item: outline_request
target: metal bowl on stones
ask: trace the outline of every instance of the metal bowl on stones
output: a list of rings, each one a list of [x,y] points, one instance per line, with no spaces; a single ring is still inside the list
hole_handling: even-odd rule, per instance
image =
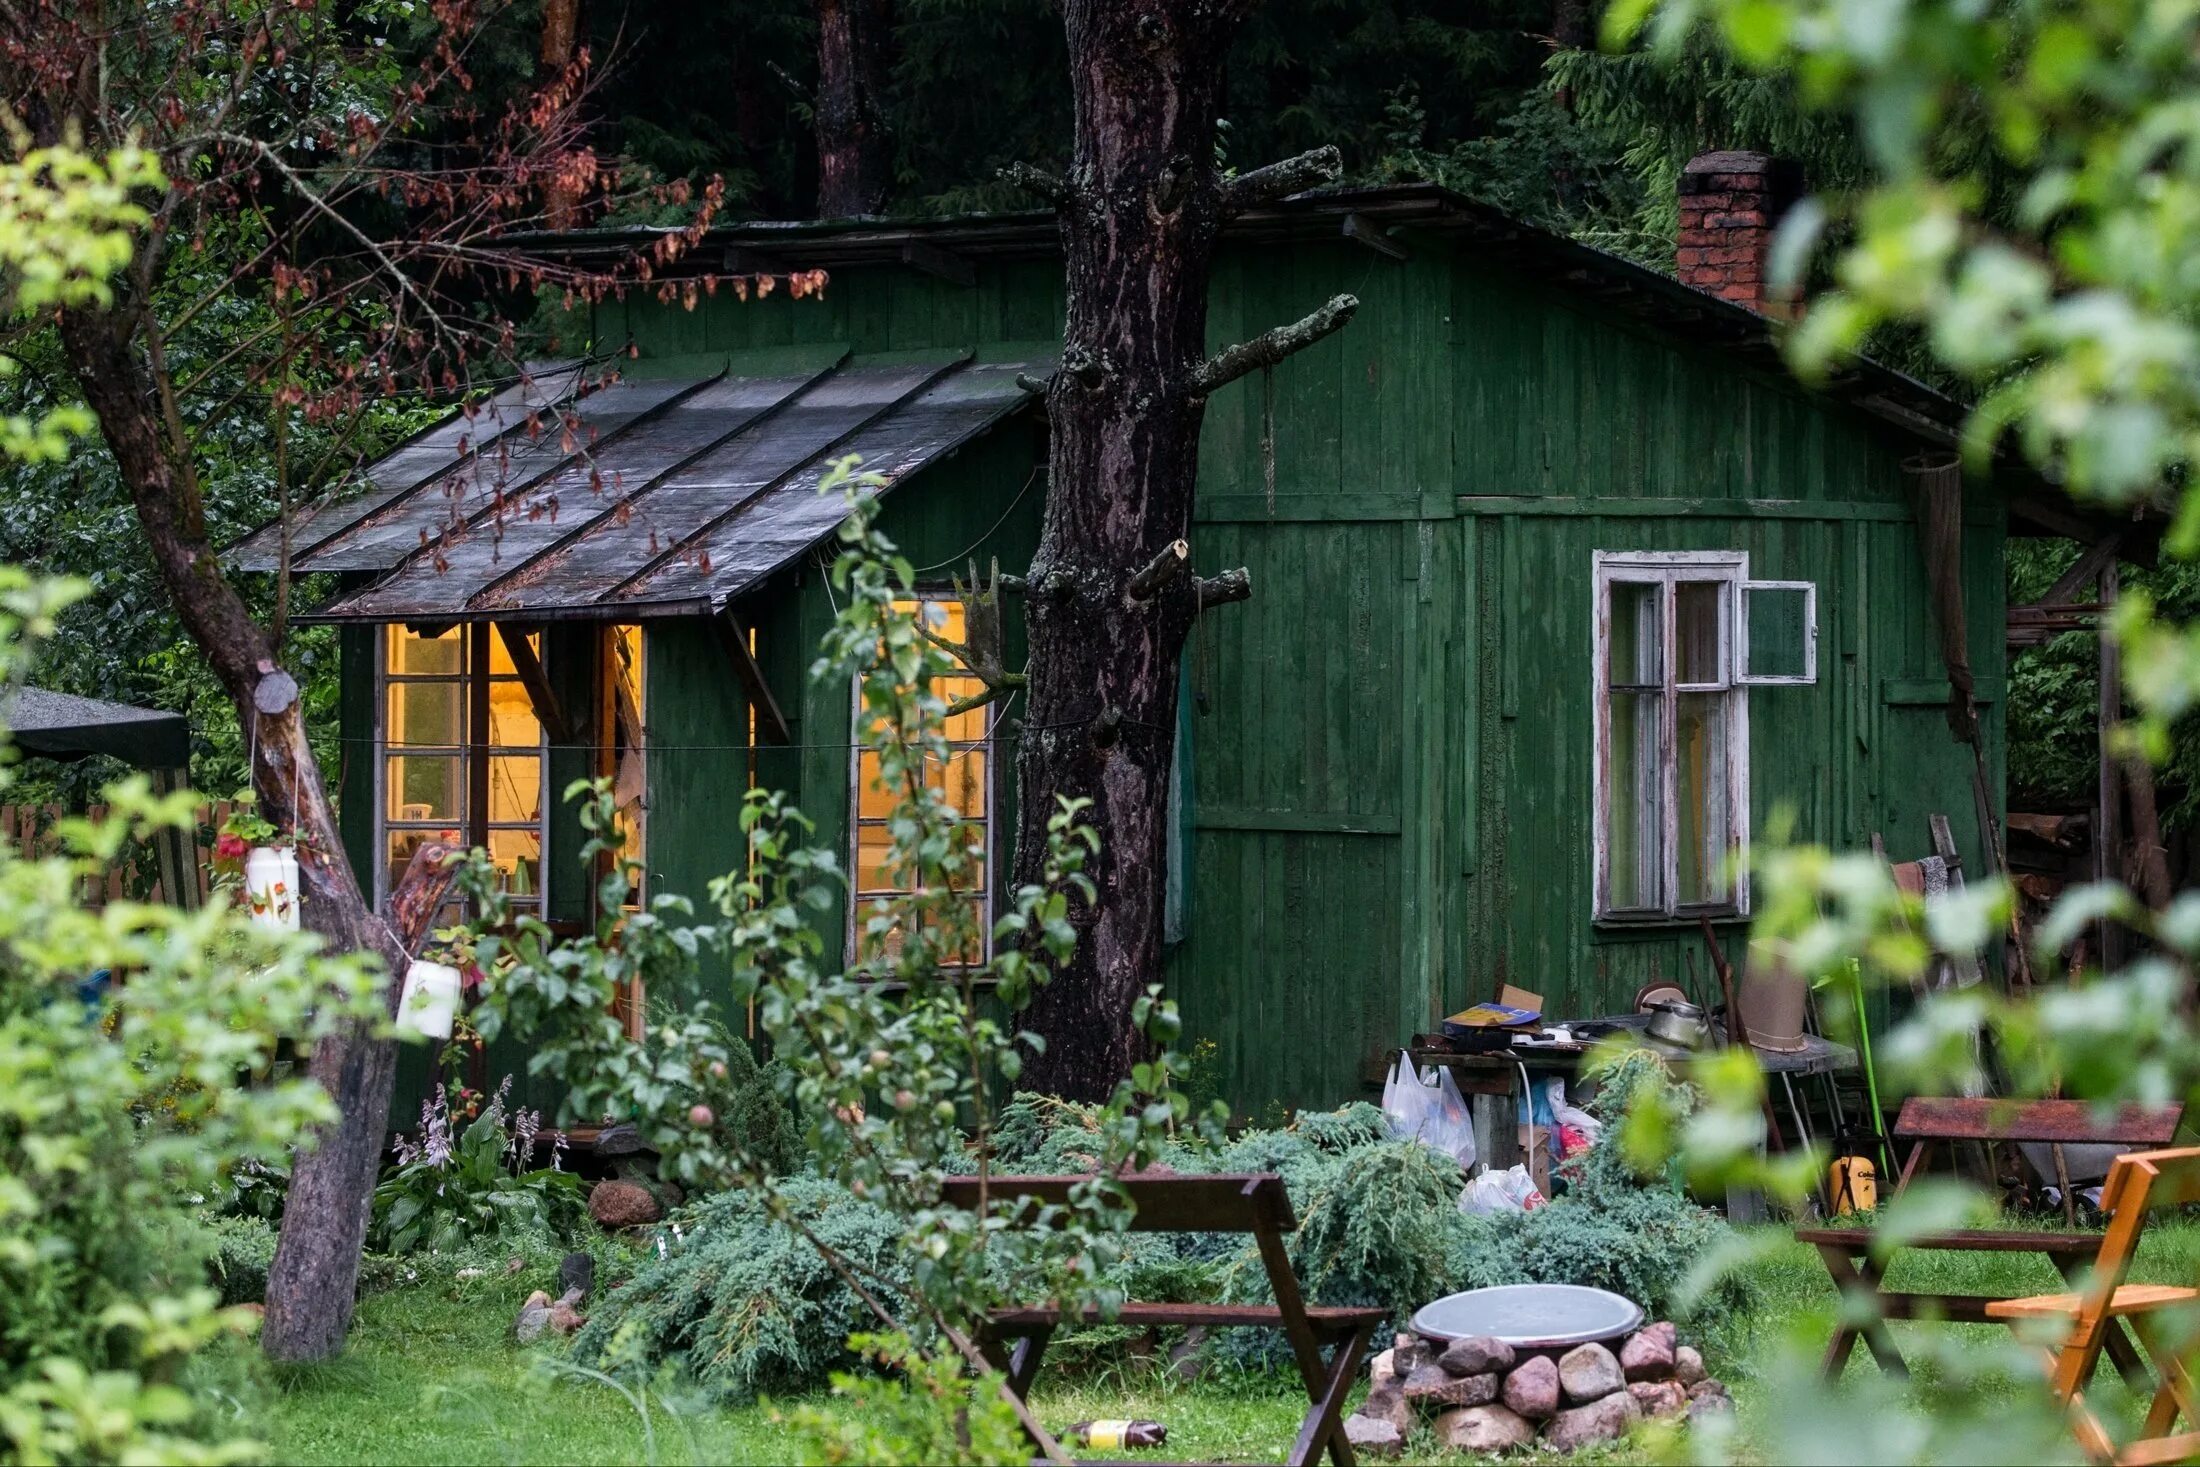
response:
[[[1641,1307],[1622,1296],[1600,1289],[1566,1284],[1525,1284],[1471,1290],[1441,1298],[1423,1307],[1413,1317],[1410,1328],[1422,1337],[1446,1342],[1463,1338],[1494,1337],[1523,1350],[1550,1350],[1618,1339],[1640,1327],[1645,1315]]]

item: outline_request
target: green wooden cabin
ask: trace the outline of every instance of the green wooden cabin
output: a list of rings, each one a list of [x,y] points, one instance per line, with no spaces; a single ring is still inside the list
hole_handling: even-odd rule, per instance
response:
[[[1183,850],[1167,979],[1236,1107],[1326,1106],[1362,1095],[1372,1060],[1506,981],[1542,993],[1553,1016],[1624,1012],[1647,980],[1684,977],[1706,913],[1737,953],[1748,901],[1722,860],[1790,812],[1796,838],[1922,855],[1931,812],[1950,814],[1970,870],[1981,870],[1972,749],[1950,737],[1947,680],[1905,459],[1949,445],[1953,406],[1900,375],[1866,365],[1823,394],[1789,378],[1758,315],[1420,185],[1298,199],[1237,221],[1213,271],[1210,335],[1218,347],[1295,317],[1342,289],[1363,302],[1347,329],[1209,403],[1193,547],[1199,573],[1248,566],[1255,598],[1206,618],[1191,645],[1183,711]],[[542,370],[482,415],[434,430],[368,470],[363,494],[292,529],[294,563],[342,573],[345,590],[319,614],[345,624],[342,809],[355,860],[383,880],[423,831],[447,828],[488,844],[518,890],[556,921],[586,918],[593,888],[559,790],[581,774],[611,774],[643,845],[650,888],[696,895],[741,858],[735,812],[752,783],[786,788],[867,879],[848,688],[812,686],[805,673],[834,607],[821,567],[833,516],[813,490],[825,462],[850,450],[894,475],[883,524],[936,588],[972,559],[1021,571],[1035,546],[1045,486],[1045,417],[1014,376],[1047,371],[1061,341],[1060,267],[1051,219],[745,225],[716,232],[688,258],[697,270],[829,273],[821,292],[703,293],[691,307],[641,289],[560,321],[558,351],[623,374],[570,407],[583,427],[528,436],[520,403],[569,394],[575,369]],[[1990,791],[2000,791],[2005,535],[2069,529],[2035,484],[1964,485],[1957,562]],[[966,716],[953,786],[994,829],[1013,830],[1015,706]],[[581,258],[633,241],[580,234],[541,247]],[[265,568],[276,551],[264,533],[239,558]],[[492,1055],[487,1078],[525,1066]]]

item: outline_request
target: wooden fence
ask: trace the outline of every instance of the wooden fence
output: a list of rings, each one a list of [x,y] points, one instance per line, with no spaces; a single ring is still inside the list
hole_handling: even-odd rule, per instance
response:
[[[127,846],[116,863],[101,877],[86,878],[81,899],[94,908],[112,900],[173,901],[173,897],[163,889],[158,856],[150,843],[137,842]],[[0,838],[24,853],[36,856],[60,853],[54,830],[57,822],[73,813],[62,805],[0,804]],[[197,833],[186,841],[182,881],[189,884],[198,905],[210,895],[214,841],[220,828],[231,812],[233,801],[218,801],[199,807]],[[84,813],[94,819],[108,813],[105,804],[93,804]]]

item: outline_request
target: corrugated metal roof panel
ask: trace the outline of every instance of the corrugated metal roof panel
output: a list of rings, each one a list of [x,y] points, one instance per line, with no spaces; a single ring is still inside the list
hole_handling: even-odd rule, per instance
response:
[[[300,570],[372,568],[387,573],[306,620],[360,622],[616,617],[718,609],[833,531],[844,506],[816,491],[834,461],[851,453],[895,482],[1031,401],[1014,379],[1037,363],[983,364],[938,358],[849,363],[817,372],[779,365],[771,374],[613,384],[563,410],[576,425],[485,449],[428,471],[310,543],[294,536]]]

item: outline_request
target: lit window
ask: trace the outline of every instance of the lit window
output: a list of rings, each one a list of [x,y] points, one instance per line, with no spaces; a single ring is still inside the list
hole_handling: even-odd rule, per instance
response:
[[[421,844],[436,838],[487,850],[516,909],[540,913],[545,845],[546,739],[531,697],[509,650],[504,629],[476,623],[430,634],[397,625],[383,629],[382,719],[378,754],[381,866],[377,896],[386,895]],[[539,632],[521,642],[533,673],[540,674],[542,650]]]
[[[1815,589],[1807,583],[1750,581],[1746,555],[1738,552],[1598,553],[1595,558],[1595,911],[1598,918],[1618,920],[1747,913],[1749,892],[1742,871],[1749,838],[1749,687],[1804,684],[1815,680]]]
[[[972,907],[976,947],[963,958],[982,963],[990,946],[989,881],[992,845],[991,749],[988,739],[989,720],[995,711],[990,705],[949,715],[944,731],[948,743],[945,764],[927,755],[925,779],[973,829],[985,854],[966,893]],[[854,961],[890,960],[899,952],[900,932],[889,932],[881,939],[865,931],[874,898],[909,892],[910,884],[891,870],[892,837],[888,825],[899,796],[881,783],[878,755],[859,746],[854,763],[853,834],[854,901],[850,905],[849,951]],[[963,610],[958,600],[928,599],[896,602],[897,610],[923,612],[928,628],[947,641],[961,643],[965,637]],[[960,672],[938,679],[933,690],[949,706],[984,691],[980,679]],[[858,719],[862,716],[860,687],[856,693]]]

